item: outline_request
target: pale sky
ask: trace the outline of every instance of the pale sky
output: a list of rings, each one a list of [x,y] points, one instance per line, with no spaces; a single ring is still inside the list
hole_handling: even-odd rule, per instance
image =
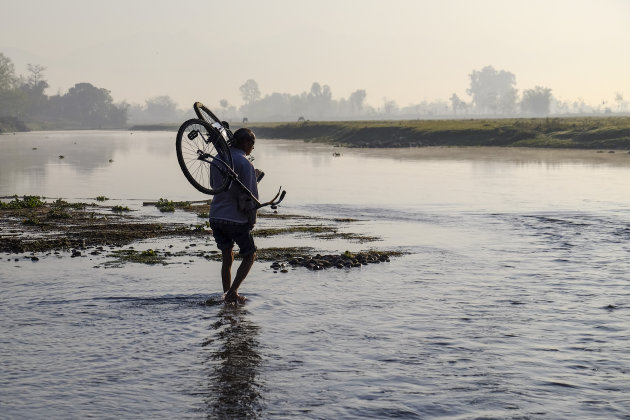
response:
[[[613,103],[616,92],[630,100],[630,0],[220,0],[0,0],[0,51],[13,60],[18,74],[26,74],[26,63],[43,65],[50,87],[46,94],[64,93],[77,82],[87,82],[110,90],[115,101],[143,104],[148,98],[167,94],[185,109],[198,99],[212,107],[224,98],[237,107],[242,104],[239,88],[248,78],[256,80],[263,95],[275,92],[294,94],[309,91],[313,82],[329,85],[335,99],[344,98],[357,89],[367,90],[366,102],[378,108],[386,98],[404,106],[424,101],[447,100],[454,93],[468,101],[469,74],[488,65],[515,73],[518,92],[538,86],[549,87],[556,98],[572,101],[582,97],[588,104]]]

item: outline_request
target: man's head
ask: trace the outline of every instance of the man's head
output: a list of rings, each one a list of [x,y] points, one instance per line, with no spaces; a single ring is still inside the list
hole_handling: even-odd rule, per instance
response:
[[[246,152],[246,156],[250,154],[254,147],[255,139],[255,135],[251,129],[247,128],[239,128],[233,135],[232,145]]]

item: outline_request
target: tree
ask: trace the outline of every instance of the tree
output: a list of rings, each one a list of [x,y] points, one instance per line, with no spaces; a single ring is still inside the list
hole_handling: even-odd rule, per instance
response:
[[[499,114],[500,113],[507,114],[515,112],[516,108],[517,91],[514,86],[516,82],[514,74],[503,70],[499,71],[495,70],[492,66],[486,66],[480,71],[473,71],[470,75],[470,87],[466,92],[472,96],[473,103],[478,112],[483,113]]]
[[[521,108],[523,112],[537,116],[545,116],[549,114],[552,95],[551,94],[551,89],[539,86],[537,86],[533,89],[528,89],[523,92],[523,97],[521,101]]]
[[[29,63],[27,66],[29,73],[27,80],[27,85],[33,87],[41,85],[43,82],[48,88],[48,84],[43,78],[43,73],[46,69],[46,67],[37,64],[35,65]]]
[[[89,83],[78,83],[71,87],[63,97],[65,116],[74,120],[97,126],[103,123],[109,106],[113,101],[108,90],[98,88]]]
[[[449,99],[451,102],[451,107],[453,111],[454,114],[457,114],[459,110],[466,111],[468,106],[465,102],[460,99],[454,92],[451,97]]]
[[[39,65],[28,64],[28,68],[29,74],[21,88],[25,94],[27,101],[25,113],[31,118],[41,118],[46,112],[48,101],[48,97],[43,93],[49,86],[48,82],[44,79],[43,73],[46,69],[46,67]]]
[[[311,87],[310,95],[314,97],[317,97],[322,95],[322,89],[321,85],[318,82],[314,82]]]
[[[621,92],[617,92],[615,95],[615,101],[617,104],[618,108],[618,112],[623,112],[625,103],[624,102],[623,94]]]
[[[114,126],[123,126],[126,122],[128,105],[124,104],[118,105],[114,105],[109,90],[102,88],[98,88],[89,83],[76,83],[61,99],[61,104],[63,108],[63,116],[68,119],[79,122],[83,125],[91,127]]]
[[[331,109],[332,94],[331,89],[328,85],[321,86],[318,82],[313,82],[310,92],[307,97],[307,107],[310,114],[321,118],[325,115],[330,113]]]
[[[252,79],[248,79],[244,84],[239,87],[243,99],[247,104],[251,104],[260,98],[261,94],[258,85],[256,81]]]
[[[2,53],[0,53],[0,91],[4,91],[13,89],[17,87],[19,79],[15,74],[15,70],[14,65],[11,59],[7,57]]]
[[[384,103],[383,108],[384,108],[384,112],[389,115],[395,113],[399,108],[396,102],[392,100],[388,100],[385,96],[383,99]]]
[[[154,122],[171,122],[176,121],[178,117],[177,112],[177,105],[168,95],[163,95],[161,96],[154,97],[145,101],[146,107],[146,113],[149,121]]]
[[[222,118],[225,118],[225,115],[229,107],[229,103],[227,99],[221,99],[219,102],[219,104],[223,111],[223,115]]]
[[[358,114],[363,110],[364,105],[364,101],[367,95],[365,89],[361,89],[352,93],[349,97],[349,102],[352,109],[352,112]]]

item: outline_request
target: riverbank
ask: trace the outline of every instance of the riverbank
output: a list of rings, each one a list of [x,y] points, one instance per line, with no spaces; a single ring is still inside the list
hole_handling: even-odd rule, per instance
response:
[[[584,118],[518,119],[464,120],[366,121],[335,123],[315,123],[311,122],[254,126],[250,127],[262,138],[280,138],[330,142],[336,145],[351,147],[385,147],[460,146],[542,147],[549,148],[600,149],[630,149],[630,118],[624,117],[598,118]]]
[[[436,120],[377,121],[315,122],[310,121],[290,123],[253,123],[246,125],[253,130],[259,138],[282,139],[292,139],[328,143],[339,146],[369,148],[391,148],[437,146],[488,146],[623,150],[630,149],[630,117],[563,117],[561,118]],[[171,125],[132,126],[132,130],[177,130],[178,127]],[[241,125],[234,124],[233,130]]]

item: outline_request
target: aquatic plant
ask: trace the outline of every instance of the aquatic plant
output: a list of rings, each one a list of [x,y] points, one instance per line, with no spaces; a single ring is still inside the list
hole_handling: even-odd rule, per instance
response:
[[[139,263],[152,265],[157,264],[164,264],[166,257],[159,252],[152,249],[148,249],[144,251],[139,252],[133,249],[114,250],[109,256],[116,260],[108,263],[109,266],[116,265],[120,265],[121,263],[128,262]]]
[[[50,204],[52,207],[60,209],[70,208],[75,209],[84,209],[87,205],[87,203],[80,202],[78,203],[70,203],[60,198]]]
[[[186,208],[191,206],[191,203],[187,201],[180,202],[176,202],[166,199],[160,198],[155,206],[162,212],[174,212],[176,208]]]
[[[23,199],[19,199],[17,195],[15,195],[13,200],[8,203],[0,202],[0,209],[14,209],[35,208],[42,207],[46,204],[42,201],[40,196],[23,196]]]

